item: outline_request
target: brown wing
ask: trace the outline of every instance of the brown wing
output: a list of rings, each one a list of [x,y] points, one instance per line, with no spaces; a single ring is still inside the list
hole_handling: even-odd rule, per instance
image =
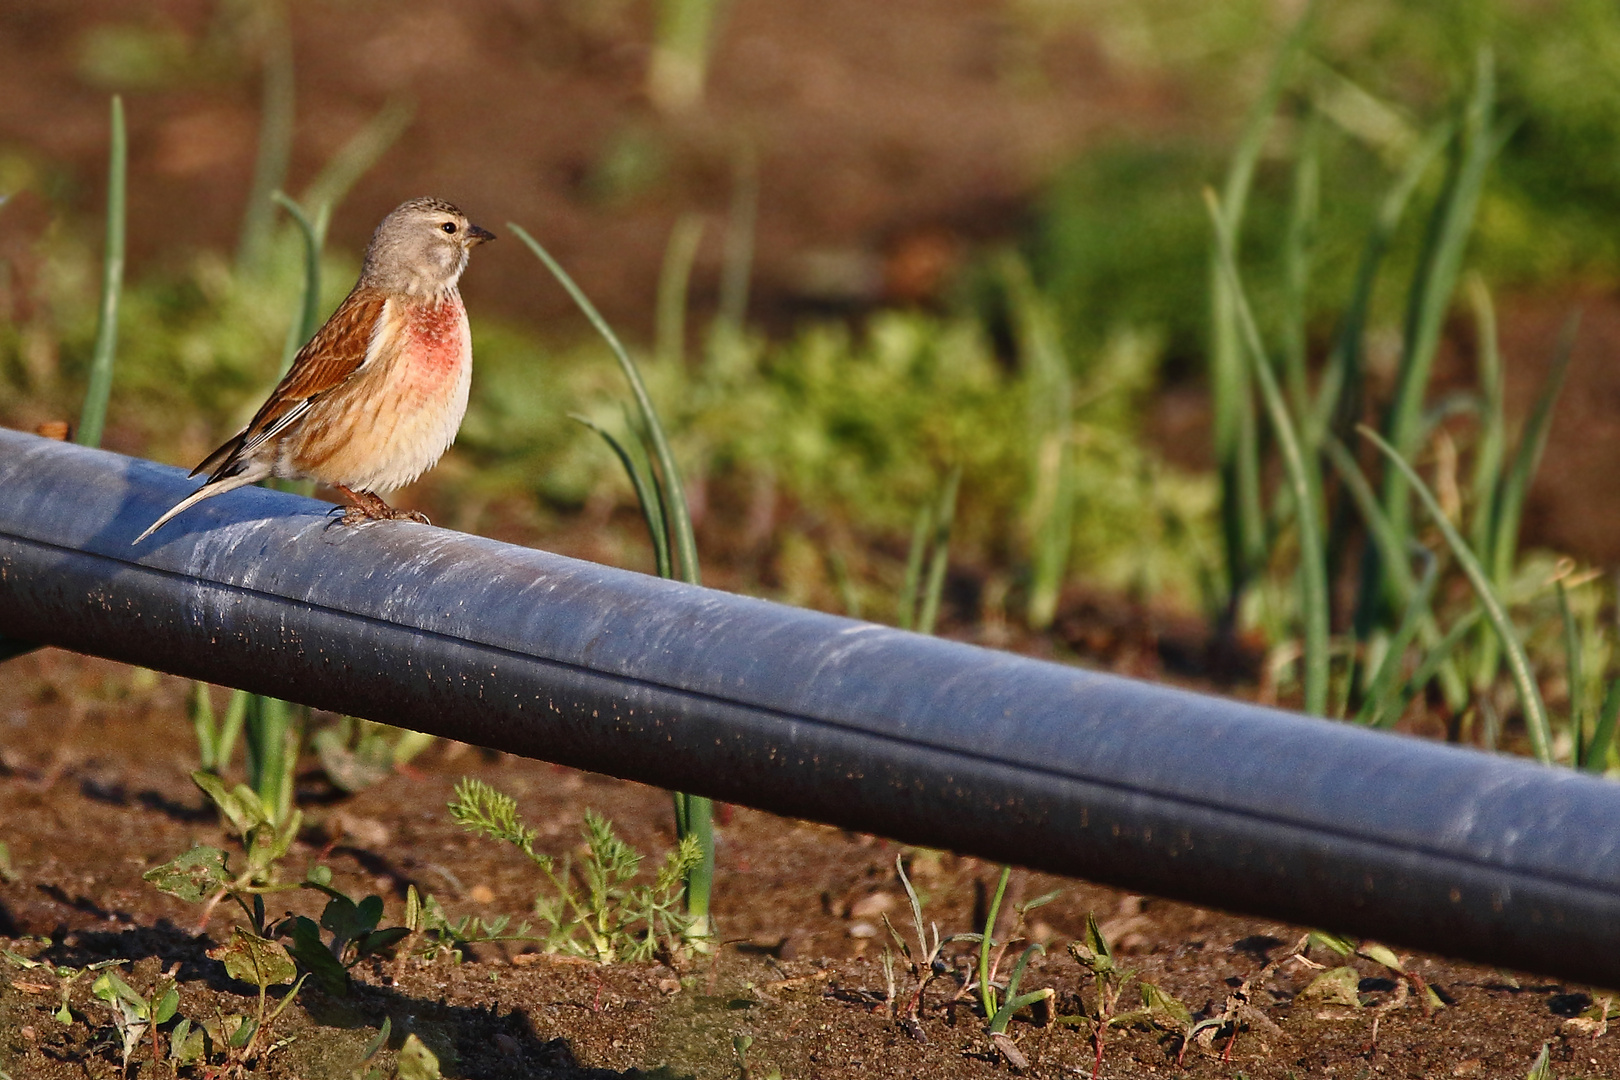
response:
[[[383,314],[386,296],[376,289],[356,287],[297,355],[288,371],[246,428],[213,452],[192,471],[192,475],[207,471],[211,482],[240,471],[243,459],[301,415],[315,400],[347,381],[365,363],[376,327]]]

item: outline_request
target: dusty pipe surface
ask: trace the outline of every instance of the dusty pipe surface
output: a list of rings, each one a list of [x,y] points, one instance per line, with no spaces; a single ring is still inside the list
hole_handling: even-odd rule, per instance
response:
[[[202,503],[138,548],[129,541],[194,484],[172,467],[0,430],[0,635],[99,655],[610,775],[1224,909],[1356,933],[1437,953],[1620,986],[1620,786],[1564,769],[1304,717],[681,584],[409,522],[337,526],[325,502],[248,488]]]

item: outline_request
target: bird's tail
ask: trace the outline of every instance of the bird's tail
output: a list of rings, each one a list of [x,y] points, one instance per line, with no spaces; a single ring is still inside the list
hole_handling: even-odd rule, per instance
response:
[[[272,472],[268,466],[247,470],[238,474],[209,481],[175,505],[132,541],[131,546],[138,545],[175,517],[189,508],[206,499],[264,479]]]

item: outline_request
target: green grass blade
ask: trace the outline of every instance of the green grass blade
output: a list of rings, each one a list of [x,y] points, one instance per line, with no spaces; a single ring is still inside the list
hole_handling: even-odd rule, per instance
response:
[[[1470,278],[1466,287],[1473,313],[1478,344],[1479,434],[1475,449],[1471,485],[1474,508],[1471,523],[1471,541],[1482,562],[1489,567],[1494,567],[1492,523],[1497,492],[1502,480],[1502,466],[1505,450],[1505,428],[1503,371],[1494,305],[1484,280],[1476,275]],[[1499,586],[1504,582],[1493,575],[1493,579]]]
[[[289,820],[294,810],[293,778],[296,767],[297,748],[300,740],[295,706],[276,698],[252,694],[246,710],[245,723],[248,783],[267,808],[273,820],[279,824]]]
[[[1011,866],[1003,866],[987,914],[979,944],[979,985],[982,1005],[987,1021],[998,1012],[996,991],[992,983],[990,968],[990,955],[993,945],[992,935],[995,930],[1000,908],[1010,878]]]
[[[1264,558],[1266,524],[1260,489],[1259,445],[1250,382],[1237,321],[1236,304],[1218,252],[1212,253],[1210,268],[1211,323],[1210,368],[1215,452],[1222,485],[1221,516],[1228,575],[1228,610],[1233,610],[1249,578]],[[1234,235],[1239,235],[1257,164],[1283,91],[1306,38],[1315,8],[1312,2],[1285,38],[1272,64],[1264,88],[1248,114],[1222,188],[1219,211]]]
[[[1352,455],[1337,438],[1330,437],[1323,442],[1322,450],[1336,472],[1361,516],[1369,537],[1378,550],[1380,556],[1389,567],[1402,603],[1408,602],[1416,587],[1403,553],[1402,540],[1384,514],[1371,484]]]
[[[929,568],[916,627],[917,632],[929,635],[933,634],[939,610],[948,563],[951,530],[953,522],[962,469],[960,465],[953,468],[946,481],[933,517],[934,521]]]
[[[127,137],[121,96],[113,95],[110,109],[111,124],[106,225],[98,323],[85,399],[82,405],[76,440],[80,445],[99,446],[103,435],[112,382],[118,334],[118,314],[125,259],[127,160]]]
[[[1494,64],[1489,50],[1481,50],[1477,57],[1474,86],[1464,112],[1460,150],[1431,219],[1423,254],[1410,291],[1401,359],[1385,428],[1390,443],[1404,460],[1416,456],[1424,402],[1445,317],[1449,309],[1486,174],[1501,142],[1493,127],[1495,91]],[[1398,469],[1385,478],[1384,507],[1396,529],[1404,534],[1408,531],[1410,515],[1404,477]]]
[[[1348,307],[1340,323],[1318,391],[1316,406],[1317,429],[1327,430],[1337,417],[1347,419],[1334,427],[1345,438],[1359,415],[1361,374],[1363,366],[1365,328],[1377,278],[1413,193],[1455,133],[1456,125],[1448,120],[1432,129],[1412,153],[1382,201],[1360,257]]]
[[[284,186],[294,134],[296,99],[293,42],[285,13],[279,4],[256,4],[264,44],[259,138],[253,181],[243,218],[237,256],[238,273],[257,272],[268,253],[274,224],[272,193]]]
[[[654,478],[647,468],[644,455],[639,458],[633,456],[623,443],[607,430],[586,416],[571,413],[571,418],[596,432],[603,439],[618,458],[630,481],[643,515],[653,547],[658,576],[667,578],[672,575],[667,535],[662,515],[661,503]]]
[[[672,229],[666,248],[658,284],[656,312],[656,355],[660,362],[678,362],[685,357],[686,317],[690,276],[704,229],[702,217],[695,213],[686,213],[679,218]]]
[[[304,191],[301,200],[304,205],[325,208],[330,213],[340,206],[351,189],[399,139],[408,128],[413,117],[414,108],[407,100],[397,99],[389,102],[335,153]]]
[[[508,227],[553,274],[608,344],[629,382],[652,446],[663,486],[666,520],[669,524],[676,572],[681,579],[691,584],[700,584],[700,574],[692,525],[678,470],[669,444],[638,369],[619,339],[575,282],[542,246],[519,225],[509,222]]]
[[[1555,595],[1562,625],[1566,655],[1566,672],[1569,701],[1569,726],[1572,739],[1573,766],[1579,769],[1584,759],[1584,718],[1582,704],[1584,685],[1581,658],[1581,641],[1570,605],[1564,580],[1560,578],[1555,583]]]
[[[1390,570],[1389,578],[1402,604],[1409,604],[1418,587],[1400,545],[1401,540],[1386,517],[1371,484],[1353,457],[1338,439],[1330,434],[1325,440],[1321,449],[1338,474],[1361,518],[1384,566]],[[1448,651],[1438,670],[1448,703],[1458,708],[1467,700],[1467,687]],[[1420,635],[1426,649],[1434,650],[1442,638],[1431,609],[1425,612],[1420,623]]]
[[[1502,367],[1494,306],[1484,281],[1476,275],[1468,283],[1468,294],[1474,313],[1478,343],[1479,429],[1471,481],[1472,497],[1471,540],[1483,565],[1489,569],[1494,583],[1500,588],[1507,584],[1497,561],[1495,525],[1502,487],[1506,432]],[[1502,655],[1495,634],[1483,626],[1480,641],[1473,659],[1473,686],[1481,692],[1496,680]]]
[[[1206,202],[1215,231],[1221,268],[1228,282],[1240,329],[1283,460],[1284,471],[1296,506],[1295,517],[1300,555],[1299,576],[1303,633],[1305,710],[1315,715],[1325,715],[1330,678],[1329,603],[1321,522],[1322,518],[1319,468],[1314,458],[1308,458],[1301,447],[1296,426],[1274,375],[1239,276],[1229,223],[1224,219],[1212,191],[1205,190]]]
[[[1369,686],[1367,694],[1355,722],[1369,726],[1383,726],[1406,650],[1417,635],[1425,617],[1429,615],[1435,586],[1438,580],[1438,560],[1426,549],[1419,548],[1426,558],[1424,571],[1406,606],[1402,621]],[[1387,717],[1391,724],[1399,717],[1398,713]]]
[[[1000,262],[1026,391],[1026,414],[1030,437],[1031,472],[1028,517],[1031,568],[1026,620],[1032,630],[1044,630],[1052,624],[1068,565],[1074,532],[1073,379],[1054,310],[1035,288],[1026,265],[1017,257],[1008,257]]]
[[[205,771],[219,773],[223,765],[218,761],[218,735],[216,719],[209,692],[208,684],[198,681],[193,683],[193,696],[191,708],[191,718],[198,745],[199,767]]]
[[[1482,609],[1475,607],[1457,621],[1447,633],[1431,645],[1426,645],[1422,661],[1412,677],[1408,680],[1391,706],[1385,710],[1378,726],[1388,727],[1398,720],[1414,697],[1424,689],[1430,681],[1443,674],[1452,665],[1452,655],[1458,645],[1470,635],[1480,623],[1483,616]]]
[[[243,731],[247,711],[252,695],[246,691],[238,689],[232,691],[225,713],[218,730],[216,749],[216,759],[221,767],[228,765],[232,758],[235,746]]]
[[[750,143],[739,153],[734,166],[734,191],[725,237],[716,324],[717,331],[733,338],[740,335],[746,318],[756,235],[760,186],[757,150]]]
[[[1564,325],[1551,368],[1529,416],[1495,503],[1497,511],[1493,525],[1493,554],[1492,581],[1502,584],[1510,574],[1517,552],[1517,539],[1529,486],[1538,469],[1549,431],[1553,406],[1561,392],[1572,356],[1580,319],[1576,313]]]
[[[320,258],[329,221],[328,207],[321,204],[312,222],[300,205],[278,189],[271,196],[273,201],[287,210],[297,225],[304,242],[304,278],[299,317],[290,325],[278,374],[285,375],[299,350],[314,335],[320,324]]]
[[[701,102],[717,31],[728,5],[725,0],[657,0],[654,40],[646,76],[646,95],[660,112],[672,115],[683,113]]]
[[[1301,419],[1301,434],[1308,450],[1319,442],[1313,416],[1307,378],[1307,320],[1309,312],[1309,291],[1320,206],[1320,152],[1321,126],[1319,117],[1314,112],[1308,121],[1295,164],[1289,212],[1284,238],[1283,351],[1284,383],[1293,414]]]
[[[1369,428],[1361,426],[1358,430],[1378,447],[1423,503],[1468,579],[1485,614],[1501,641],[1525,715],[1526,727],[1536,759],[1551,764],[1551,737],[1547,713],[1527,655],[1484,569],[1456,528],[1446,517],[1434,496],[1415,471],[1390,443]]]
[[[918,509],[914,524],[901,591],[899,596],[896,625],[901,629],[912,630],[917,621],[918,595],[930,537],[932,533],[933,505],[926,504]]]
[[[686,907],[693,920],[691,934],[694,939],[706,938],[713,932],[709,917],[715,873],[715,846],[713,834],[713,802],[705,797],[675,792],[673,798],[678,808],[677,820],[685,822],[678,831],[678,840],[691,835],[696,838],[702,852],[702,860],[686,877]]]
[[[1613,741],[1617,718],[1620,714],[1620,677],[1609,683],[1594,732],[1581,766],[1585,771],[1599,773],[1606,771],[1609,747]]]

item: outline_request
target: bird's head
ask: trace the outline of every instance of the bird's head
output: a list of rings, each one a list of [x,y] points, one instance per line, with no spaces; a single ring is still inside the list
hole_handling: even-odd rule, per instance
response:
[[[384,218],[375,232],[366,253],[360,282],[385,291],[436,299],[454,288],[467,265],[470,249],[495,237],[492,233],[470,222],[459,208],[441,199],[421,198],[403,203]]]

